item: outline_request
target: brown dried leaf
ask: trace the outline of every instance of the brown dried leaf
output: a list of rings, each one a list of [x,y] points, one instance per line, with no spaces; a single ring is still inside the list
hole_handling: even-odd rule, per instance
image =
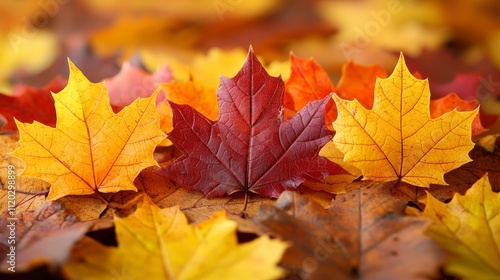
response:
[[[327,211],[319,205],[295,193],[285,192],[278,200],[274,206],[263,206],[257,221],[268,233],[293,243],[293,247],[286,252],[282,264],[297,276],[309,279],[327,279],[335,275],[335,279],[415,279],[422,275],[429,277],[437,276],[443,257],[441,249],[429,238],[423,234],[429,223],[426,219],[405,216],[406,203],[391,197],[388,192],[388,184],[365,181],[350,184],[348,194],[339,195]]]
[[[17,214],[14,219],[7,213],[0,217],[0,254],[2,257],[0,269],[5,272],[10,265],[6,262],[11,258],[7,255],[11,252],[11,246],[15,246],[15,270],[16,272],[29,270],[41,264],[48,264],[51,266],[58,266],[65,262],[68,257],[73,244],[77,242],[85,233],[90,225],[89,223],[80,223],[74,215],[63,208],[59,202],[52,201],[44,204],[40,207],[33,211],[22,212]],[[7,239],[12,236],[11,230],[15,228],[15,238]],[[16,240],[10,243],[9,240]]]

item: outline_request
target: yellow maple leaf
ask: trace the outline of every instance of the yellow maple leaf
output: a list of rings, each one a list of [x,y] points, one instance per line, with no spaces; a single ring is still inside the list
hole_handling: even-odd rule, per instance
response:
[[[53,94],[57,116],[57,124],[55,128],[36,122],[28,124],[15,120],[20,134],[20,147],[11,153],[25,162],[26,166],[22,175],[39,178],[50,183],[51,187],[47,199],[54,200],[70,194],[79,195],[115,192],[122,190],[137,190],[132,182],[141,170],[149,166],[158,165],[152,156],[156,146],[165,136],[159,127],[159,118],[155,104],[157,92],[148,98],[140,98],[116,114],[112,110],[107,92],[103,83],[92,84],[76,66],[69,62],[70,74],[68,84],[59,94]]]
[[[147,195],[139,204],[135,213],[125,218],[115,217],[116,232],[118,244],[117,248],[104,246],[93,240],[87,240],[73,251],[72,259],[63,268],[63,272],[71,279],[105,279],[111,277],[139,279],[276,279],[283,276],[284,270],[277,266],[288,244],[279,240],[272,240],[265,235],[245,244],[238,245],[236,234],[237,223],[227,219],[224,211],[219,211],[207,220],[195,226],[189,225],[185,216],[180,210],[178,206],[162,209],[155,205]]]
[[[427,187],[431,184],[446,184],[443,177],[445,173],[471,161],[467,153],[475,146],[471,140],[471,124],[479,110],[460,112],[454,110],[434,119],[430,119],[430,92],[427,80],[420,80],[411,75],[401,55],[393,73],[387,78],[383,79],[377,78],[374,94],[374,104],[372,110],[366,109],[357,100],[349,101],[341,99],[337,95],[333,95],[338,111],[338,118],[332,125],[337,132],[333,140],[338,149],[345,154],[344,160],[361,170],[365,179],[383,181],[400,180],[416,186]]]
[[[433,238],[451,254],[445,267],[447,273],[458,276],[462,279],[500,279],[500,194],[493,192],[487,173],[480,179],[463,195],[456,193],[450,203],[446,204],[433,197],[430,193],[427,193],[427,201],[424,216],[434,220],[435,224],[431,225],[426,233]]]

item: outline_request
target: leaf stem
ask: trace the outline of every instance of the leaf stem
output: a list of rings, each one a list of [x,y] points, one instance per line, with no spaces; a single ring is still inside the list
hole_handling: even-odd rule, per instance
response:
[[[245,195],[244,199],[243,208],[240,212],[233,212],[226,208],[225,205],[222,205],[223,208],[229,213],[233,215],[239,216],[242,218],[246,218],[247,216],[246,211],[248,203],[249,198],[249,194],[248,190],[245,190]]]
[[[115,207],[111,206],[111,204],[104,198],[100,192],[96,191],[95,192],[95,193],[97,196],[99,198],[106,204],[108,208],[112,208],[115,209]]]
[[[241,212],[241,214],[245,213],[247,208],[249,196],[248,189],[245,190],[245,195],[243,208]]]

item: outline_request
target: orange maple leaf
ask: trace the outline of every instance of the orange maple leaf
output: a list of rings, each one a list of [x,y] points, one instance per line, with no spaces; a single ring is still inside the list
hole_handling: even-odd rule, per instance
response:
[[[285,115],[290,116],[294,115],[309,102],[321,99],[335,90],[335,88],[328,75],[314,59],[302,59],[292,54],[290,55],[291,65],[291,74],[285,86],[284,104],[285,110]],[[327,120],[328,125],[336,118],[336,110],[332,110],[332,103],[327,105],[325,112],[325,117]]]
[[[285,116],[292,116],[308,103],[315,100],[321,99],[332,92],[336,93],[342,98],[351,100],[355,98],[365,107],[371,108],[373,104],[373,91],[376,78],[386,76],[385,71],[378,65],[365,66],[350,62],[343,65],[341,78],[337,86],[332,83],[326,71],[313,59],[302,59],[292,54],[290,57],[292,68],[290,77],[286,84],[284,98]],[[337,109],[331,103],[327,105],[325,116],[326,122],[331,129],[331,123],[337,118]]]
[[[212,120],[216,120],[218,115],[219,110],[217,100],[216,89],[209,87],[190,77],[189,80],[182,82],[174,81],[160,85],[165,94],[166,99],[181,104],[189,104],[209,119]],[[173,130],[172,115],[172,110],[166,101],[162,101],[157,106],[158,112],[162,115],[161,120],[161,129],[165,132],[169,132]],[[170,140],[167,139],[161,144],[166,146],[171,144]]]
[[[479,110],[460,112],[454,110],[434,119],[430,119],[430,92],[427,80],[421,80],[412,76],[405,64],[403,54],[390,77],[383,79],[378,78],[375,87],[374,105],[372,110],[366,109],[357,100],[351,101],[344,100],[336,95],[332,96],[337,105],[338,117],[333,126],[337,132],[333,140],[339,150],[345,155],[344,160],[361,170],[365,179],[384,181],[400,180],[416,186],[427,187],[431,184],[446,184],[443,177],[446,172],[454,169],[471,160],[467,153],[475,146],[471,140],[471,124]]]
[[[140,98],[116,114],[112,112],[107,91],[103,83],[92,84],[76,66],[69,62],[70,74],[68,85],[59,94],[53,94],[57,116],[57,123],[55,128],[36,122],[28,124],[15,120],[20,133],[20,147],[11,153],[27,163],[23,175],[39,178],[52,184],[47,199],[54,200],[70,194],[79,195],[115,192],[122,190],[137,190],[132,182],[141,170],[149,166],[158,165],[153,156],[153,152],[158,143],[162,141],[165,136],[159,127],[159,118],[155,104],[157,92],[148,98]]]
[[[431,100],[430,107],[431,118],[435,118],[440,116],[447,112],[451,111],[455,108],[460,111],[472,110],[478,107],[479,101],[475,99],[473,100],[464,100],[459,97],[456,93],[450,93],[443,97],[435,100]],[[480,134],[486,130],[482,125],[479,113],[474,119],[472,123],[472,135],[475,136]]]
[[[384,78],[388,76],[385,71],[381,66],[376,64],[367,66],[363,65],[359,65],[351,61],[343,65],[341,77],[336,88],[335,92],[340,98],[352,100],[355,99],[359,101],[361,105],[369,109],[373,107],[375,83],[377,78]]]

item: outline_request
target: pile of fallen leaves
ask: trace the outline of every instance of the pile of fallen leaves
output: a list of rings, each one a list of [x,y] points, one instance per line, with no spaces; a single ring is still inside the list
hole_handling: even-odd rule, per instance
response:
[[[454,276],[464,279],[500,279],[500,152],[496,149],[498,135],[494,134],[500,122],[497,115],[488,130],[483,127],[477,100],[463,100],[453,92],[433,101],[428,81],[409,71],[402,55],[390,76],[379,65],[363,66],[350,62],[344,65],[342,77],[336,86],[317,62],[290,55],[290,69],[283,70],[283,76],[272,77],[250,48],[245,63],[233,78],[221,76],[220,83],[205,80],[193,70],[186,81],[176,80],[168,67],[149,73],[126,62],[119,74],[100,83],[93,83],[70,61],[68,82],[58,77],[42,89],[19,85],[11,96],[0,96],[0,112],[5,120],[0,137],[2,162],[0,169],[1,190],[0,253],[2,276],[18,274],[33,278],[42,275],[67,279],[275,279],[436,279]],[[9,227],[15,221],[14,238]],[[9,197],[15,191],[15,206]],[[9,263],[13,251],[15,263]]]

